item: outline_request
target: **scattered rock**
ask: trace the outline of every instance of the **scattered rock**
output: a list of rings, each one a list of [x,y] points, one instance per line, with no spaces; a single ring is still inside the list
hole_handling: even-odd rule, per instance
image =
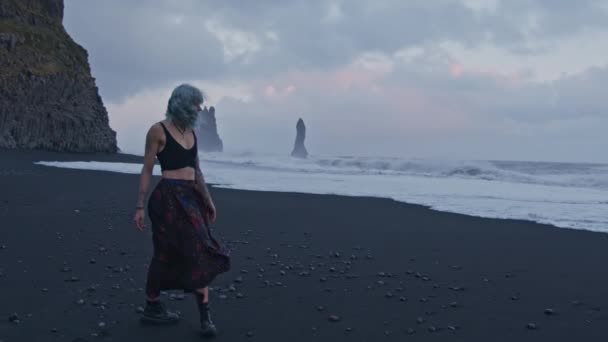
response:
[[[9,322],[17,324],[20,323],[20,319],[17,313],[11,313],[13,314],[9,315],[8,320]]]
[[[534,330],[538,329],[538,325],[535,323],[528,323],[526,326],[526,328],[530,330]]]
[[[551,316],[556,314],[555,310],[551,308],[548,308],[544,310],[544,314],[548,316]]]
[[[332,322],[337,322],[341,320],[341,317],[336,315],[330,315],[328,318],[329,321]]]

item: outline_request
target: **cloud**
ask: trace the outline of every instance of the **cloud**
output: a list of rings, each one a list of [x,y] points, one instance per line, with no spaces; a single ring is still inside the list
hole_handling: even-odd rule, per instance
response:
[[[93,72],[110,113],[111,123],[118,131],[119,143],[124,149],[140,149],[136,136],[143,136],[145,126],[161,117],[171,87],[186,81],[201,85],[217,108],[219,130],[228,149],[251,149],[281,152],[290,150],[297,118],[303,117],[309,127],[308,144],[313,153],[452,156],[488,158],[499,155],[505,158],[557,158],[549,146],[562,146],[567,158],[607,159],[591,151],[590,136],[599,144],[608,144],[596,125],[605,122],[608,109],[600,91],[608,86],[608,47],[597,43],[608,39],[608,9],[604,1],[533,0],[448,0],[376,1],[356,0],[224,1],[218,2],[193,0],[121,1],[66,0],[65,24],[69,33],[88,50]],[[564,139],[568,133],[581,139]],[[530,144],[541,145],[537,152]]]

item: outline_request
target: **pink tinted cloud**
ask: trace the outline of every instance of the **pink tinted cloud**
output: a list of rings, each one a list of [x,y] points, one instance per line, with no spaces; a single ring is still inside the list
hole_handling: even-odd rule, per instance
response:
[[[455,78],[459,78],[467,76],[488,78],[499,84],[510,86],[518,85],[525,80],[526,72],[514,70],[516,71],[505,72],[497,68],[484,68],[476,66],[465,66],[459,62],[452,62],[448,68],[449,75]]]
[[[399,85],[386,81],[387,72],[380,72],[359,67],[355,64],[336,69],[325,71],[293,71],[276,75],[271,82],[272,86],[260,84],[263,97],[273,102],[280,102],[289,101],[287,96],[297,89],[299,94],[306,97],[309,103],[324,103],[328,97],[332,97],[331,101],[349,103],[356,102],[360,96],[369,97],[364,101],[373,103],[378,112],[373,114],[377,116],[382,125],[386,125],[386,129],[410,131],[418,129],[444,132],[465,129],[472,124],[471,115],[465,110],[456,110],[451,102],[442,98],[440,94],[428,93],[413,86]],[[454,70],[461,75],[465,73],[464,67],[460,66]]]

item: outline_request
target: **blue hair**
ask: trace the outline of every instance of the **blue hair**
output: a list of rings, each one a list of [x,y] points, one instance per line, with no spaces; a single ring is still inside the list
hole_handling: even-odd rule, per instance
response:
[[[174,89],[169,99],[166,114],[165,114],[167,118],[174,121],[181,126],[191,128],[195,127],[198,116],[198,110],[196,109],[196,105],[201,105],[204,101],[204,94],[197,88],[188,84],[181,84]]]

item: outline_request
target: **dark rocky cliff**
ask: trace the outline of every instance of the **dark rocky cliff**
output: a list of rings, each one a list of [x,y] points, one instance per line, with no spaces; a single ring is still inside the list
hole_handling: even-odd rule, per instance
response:
[[[63,27],[63,0],[0,0],[0,148],[19,148],[82,152],[117,152],[116,134],[109,126],[108,115],[91,74],[86,50],[72,40]]]

